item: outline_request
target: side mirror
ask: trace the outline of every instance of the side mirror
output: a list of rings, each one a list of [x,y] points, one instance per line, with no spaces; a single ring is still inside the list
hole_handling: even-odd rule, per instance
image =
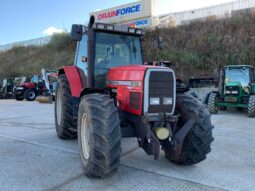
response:
[[[81,41],[82,39],[83,29],[83,25],[72,24],[74,25],[72,25],[71,34],[71,39],[75,41]]]

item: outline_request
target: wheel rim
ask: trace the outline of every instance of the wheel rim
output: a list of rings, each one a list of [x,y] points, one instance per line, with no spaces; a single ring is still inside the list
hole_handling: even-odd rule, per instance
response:
[[[57,112],[56,110],[57,116],[57,122],[59,126],[61,123],[62,109],[62,98],[60,90],[58,90],[57,95],[56,105],[57,107],[56,108]]]
[[[29,92],[28,94],[28,98],[32,100],[33,99],[35,98],[35,92]]]
[[[88,160],[89,156],[90,149],[89,146],[89,127],[87,117],[88,116],[84,113],[82,117],[81,126],[81,144],[84,158],[87,160]]]

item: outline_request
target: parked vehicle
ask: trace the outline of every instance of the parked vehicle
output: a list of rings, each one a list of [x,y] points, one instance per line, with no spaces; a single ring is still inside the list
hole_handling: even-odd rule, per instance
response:
[[[42,95],[37,96],[36,100],[41,103],[53,103],[51,102],[55,100],[55,93],[57,81],[57,72],[56,70],[52,70],[42,69],[41,72],[41,76],[44,83],[46,89],[43,93]]]
[[[28,101],[34,101],[38,95],[41,95],[45,90],[46,89],[43,81],[41,77],[37,75],[33,75],[30,82],[26,82],[22,83],[18,86],[16,87],[14,92],[15,98],[16,100],[20,101],[24,99],[25,99]]]
[[[149,155],[153,155],[154,159],[158,159],[162,148],[168,160],[178,164],[191,165],[203,161],[211,150],[210,145],[213,140],[212,133],[213,126],[211,122],[210,115],[205,106],[195,98],[187,94],[177,93],[175,75],[173,70],[165,67],[144,65],[140,40],[143,33],[141,29],[116,26],[110,24],[94,23],[95,19],[92,15],[88,27],[81,25],[72,25],[71,38],[77,42],[75,65],[62,67],[59,71],[56,93],[55,110],[55,126],[58,137],[62,139],[73,139],[78,135],[81,163],[86,175],[90,177],[105,177],[118,169],[120,163],[121,145],[121,137],[137,137],[138,145]]]
[[[224,67],[221,73],[221,78],[219,86],[219,90],[211,92],[208,96],[207,104],[209,109],[210,113],[215,114],[220,110],[225,110],[230,107],[233,107],[239,109],[248,109],[248,117],[255,117],[255,78],[254,67],[247,65],[232,65]]]
[[[2,83],[2,86],[0,90],[0,99],[12,99],[13,97],[13,90],[15,83],[15,79],[13,78],[5,78]]]

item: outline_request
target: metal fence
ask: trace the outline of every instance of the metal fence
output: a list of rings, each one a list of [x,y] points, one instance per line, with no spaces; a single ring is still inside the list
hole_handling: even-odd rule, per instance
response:
[[[171,13],[160,16],[163,18],[167,16],[171,16],[174,17],[176,21],[176,25],[180,25],[188,23],[191,21],[204,19],[209,18],[213,18],[217,19],[218,18],[231,17],[233,12],[240,10],[246,9],[255,8],[255,0],[239,0],[231,2],[203,8],[190,10],[186,11]]]
[[[46,37],[43,37],[35,39],[33,39],[25,41],[17,42],[4,45],[0,45],[0,51],[5,51],[10,49],[14,47],[23,46],[28,46],[32,45],[37,46],[42,46],[50,42],[51,38],[50,36]]]

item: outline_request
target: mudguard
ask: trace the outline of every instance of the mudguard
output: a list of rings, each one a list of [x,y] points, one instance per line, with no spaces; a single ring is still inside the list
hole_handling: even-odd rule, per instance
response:
[[[79,98],[83,87],[82,88],[82,83],[81,78],[79,74],[78,69],[76,66],[65,66],[60,69],[58,75],[65,74],[68,80],[70,87],[72,96],[75,97]]]

